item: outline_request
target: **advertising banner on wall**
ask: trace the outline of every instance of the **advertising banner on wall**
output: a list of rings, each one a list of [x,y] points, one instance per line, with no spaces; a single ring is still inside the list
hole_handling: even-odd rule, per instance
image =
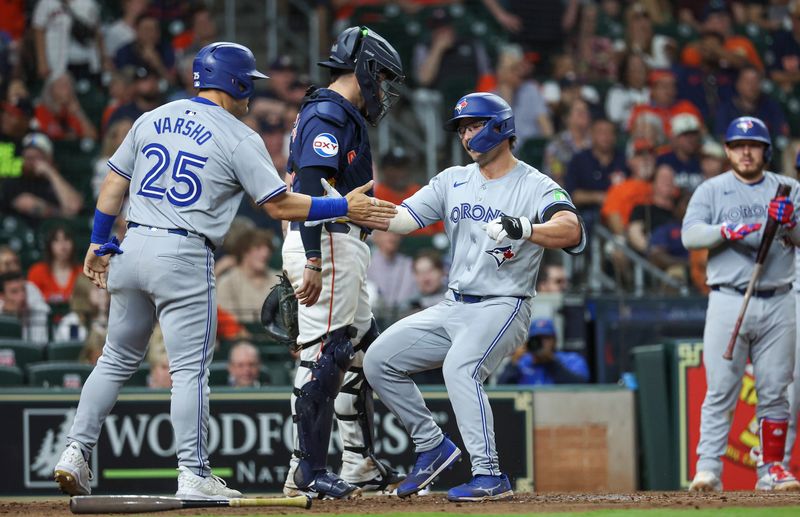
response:
[[[214,473],[226,479],[230,486],[250,494],[280,492],[285,478],[292,448],[292,425],[288,393],[273,391],[252,391],[216,390],[212,393],[209,444],[211,465]],[[169,415],[169,396],[167,392],[125,391],[105,424],[91,460],[91,468],[94,473],[93,494],[131,493],[160,494],[175,491],[177,475],[174,438]],[[4,425],[0,431],[0,450],[5,463],[0,472],[0,494],[54,494],[58,490],[52,478],[54,466],[63,450],[78,402],[78,393],[38,391],[0,394]],[[513,481],[517,490],[533,490],[533,434],[532,393],[528,391],[491,391],[489,395],[494,415],[496,438],[502,468]],[[403,427],[380,402],[376,401],[376,445],[378,456],[405,473],[415,462],[414,447]],[[453,470],[443,474],[437,485],[440,490],[464,482],[470,478],[469,460],[460,437],[450,403],[444,391],[425,392],[426,401],[436,420],[465,452],[463,459]],[[331,469],[338,470],[341,445],[334,430],[329,459]]]
[[[696,450],[700,435],[700,421],[701,409],[707,387],[705,369],[702,363],[703,344],[698,342],[688,342],[676,344],[676,376],[677,402],[678,430],[680,458],[680,479],[682,487],[687,488],[694,476],[697,457]],[[743,378],[723,460],[722,484],[726,490],[753,490],[756,482],[755,462],[750,453],[753,448],[759,446],[758,424],[755,413],[757,399],[752,367],[749,363]],[[793,472],[800,472],[800,441],[795,443],[790,467]]]

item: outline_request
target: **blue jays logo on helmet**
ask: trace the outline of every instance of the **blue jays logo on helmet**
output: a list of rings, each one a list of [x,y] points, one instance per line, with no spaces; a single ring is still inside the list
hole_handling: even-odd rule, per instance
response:
[[[250,50],[246,47],[235,43],[225,42],[216,42],[203,47],[196,56],[193,62],[193,84],[196,89],[217,89],[227,93],[236,99],[242,99],[250,97],[254,90],[254,80],[269,78],[266,75],[256,70],[255,58]]]
[[[473,136],[467,144],[470,149],[478,152],[485,153],[515,135],[515,131],[513,111],[506,101],[495,94],[480,92],[466,95],[459,100],[455,105],[452,118],[445,123],[444,128],[449,131],[456,131],[460,120],[468,118],[484,119],[487,121],[484,127]]]
[[[768,128],[763,121],[755,117],[744,116],[734,119],[728,126],[725,136],[725,143],[742,140],[755,141],[765,144],[764,157],[765,162],[769,162],[771,158],[771,140]]]

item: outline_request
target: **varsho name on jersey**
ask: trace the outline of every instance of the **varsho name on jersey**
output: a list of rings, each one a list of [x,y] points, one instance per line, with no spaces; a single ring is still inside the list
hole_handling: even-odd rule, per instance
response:
[[[198,145],[202,145],[213,137],[213,134],[203,125],[192,119],[187,120],[179,116],[173,123],[171,117],[164,117],[153,122],[155,130],[159,134],[167,133],[180,134],[186,136],[195,141]]]

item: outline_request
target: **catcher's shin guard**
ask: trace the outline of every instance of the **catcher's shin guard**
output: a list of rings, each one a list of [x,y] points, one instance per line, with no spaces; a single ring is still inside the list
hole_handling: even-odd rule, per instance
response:
[[[376,458],[375,454],[373,390],[365,378],[363,368],[352,366],[349,371],[348,380],[342,388],[335,405],[344,447],[342,476],[360,486],[368,480],[371,489],[384,490],[390,485],[394,485],[403,479],[398,473]],[[375,319],[355,349],[366,351],[369,346],[380,334]],[[364,459],[372,460],[366,464],[375,466],[364,473],[364,465],[358,468],[357,464],[363,464]],[[348,459],[348,453],[360,455],[363,460],[354,463],[352,456]],[[369,479],[349,479],[345,473],[359,477],[369,474]],[[373,476],[376,469],[379,477]]]
[[[331,332],[323,344],[319,359],[309,364],[300,364],[311,370],[311,380],[294,392],[296,397],[295,408],[299,450],[296,455],[301,459],[294,475],[294,481],[299,488],[307,488],[314,478],[314,472],[325,469],[327,453],[331,432],[335,398],[341,387],[345,373],[350,366],[354,357],[353,347],[349,335],[349,327]]]

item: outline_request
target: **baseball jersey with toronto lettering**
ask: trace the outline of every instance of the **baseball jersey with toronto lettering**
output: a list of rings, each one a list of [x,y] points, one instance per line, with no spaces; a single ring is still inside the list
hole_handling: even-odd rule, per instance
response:
[[[528,297],[533,295],[543,248],[527,240],[505,240],[498,244],[488,236],[482,226],[501,215],[516,217],[526,216],[533,224],[545,222],[557,212],[563,210],[577,212],[569,196],[555,181],[524,162],[518,161],[517,165],[503,177],[489,180],[481,174],[477,163],[445,169],[420,190],[402,203],[421,227],[442,219],[451,244],[451,267],[449,275],[449,287],[464,294],[479,296],[509,296]]]
[[[683,232],[697,224],[719,225],[725,223],[731,226],[758,223],[762,225],[761,229],[748,235],[742,240],[725,242],[709,250],[707,269],[707,285],[728,285],[745,290],[749,281],[768,216],[769,201],[775,197],[779,184],[789,184],[792,188],[790,197],[795,207],[800,203],[800,185],[796,180],[767,171],[762,180],[754,184],[747,184],[737,179],[732,170],[701,183],[690,200],[682,225]],[[769,289],[789,285],[794,279],[794,247],[786,243],[783,237],[785,230],[780,227],[767,255],[757,287],[759,289]]]

